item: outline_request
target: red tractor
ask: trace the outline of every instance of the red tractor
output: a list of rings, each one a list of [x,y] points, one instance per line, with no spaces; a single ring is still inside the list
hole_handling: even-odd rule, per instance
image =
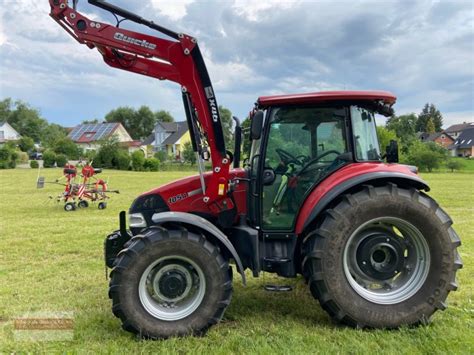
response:
[[[388,92],[372,91],[348,91],[260,97],[252,111],[250,132],[251,148],[248,161],[240,168],[241,129],[237,123],[234,155],[226,150],[216,97],[196,39],[186,34],[177,33],[104,1],[89,0],[89,3],[113,13],[117,20],[116,26],[91,20],[75,10],[77,0],[69,7],[67,0],[50,0],[52,18],[79,42],[97,50],[109,66],[179,84],[191,137],[199,168],[199,175],[182,179],[142,194],[132,204],[129,210],[129,230],[126,226],[125,212],[120,213],[120,229],[105,239],[105,257],[107,266],[112,268],[109,293],[113,303],[113,313],[121,319],[124,329],[150,339],[204,333],[210,326],[219,322],[232,299],[232,261],[244,284],[248,268],[256,278],[262,272],[270,272],[286,278],[304,275],[312,294],[335,321],[359,328],[393,328],[426,322],[437,309],[445,309],[448,293],[457,289],[455,274],[462,265],[457,249],[460,243],[449,216],[426,192],[430,188],[417,174],[416,167],[398,164],[398,149],[394,141],[381,156],[374,118],[374,114],[391,115],[396,98]],[[168,39],[119,28],[124,18],[164,34]],[[270,291],[289,291],[291,287],[266,285]],[[211,160],[212,171],[204,173],[203,162]]]

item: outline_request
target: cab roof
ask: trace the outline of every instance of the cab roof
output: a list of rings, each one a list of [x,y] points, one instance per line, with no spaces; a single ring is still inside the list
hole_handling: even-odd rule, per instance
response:
[[[270,96],[263,96],[259,97],[257,103],[260,108],[264,108],[272,106],[299,104],[315,104],[333,101],[382,101],[390,106],[394,104],[396,100],[396,96],[390,92],[382,91],[326,91],[324,92],[319,92],[299,94],[280,95]]]

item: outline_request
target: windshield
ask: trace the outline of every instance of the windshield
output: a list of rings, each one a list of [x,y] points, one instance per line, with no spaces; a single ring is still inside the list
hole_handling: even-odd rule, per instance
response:
[[[355,149],[356,159],[359,161],[377,161],[381,159],[379,144],[377,136],[374,113],[367,109],[357,106],[351,106],[351,116],[353,129]]]

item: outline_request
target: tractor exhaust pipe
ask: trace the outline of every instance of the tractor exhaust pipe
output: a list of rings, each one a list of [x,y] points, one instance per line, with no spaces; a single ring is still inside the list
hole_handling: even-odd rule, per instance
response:
[[[234,147],[233,168],[240,168],[241,150],[242,134],[242,130],[240,125],[240,121],[237,117],[233,116],[233,120],[235,121],[236,127],[235,125],[234,139],[235,143]]]

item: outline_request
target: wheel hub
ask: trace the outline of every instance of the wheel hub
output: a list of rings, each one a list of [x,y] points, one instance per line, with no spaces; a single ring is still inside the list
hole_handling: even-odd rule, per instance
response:
[[[395,276],[404,266],[404,257],[405,247],[401,241],[401,238],[392,235],[387,232],[382,232],[370,232],[362,241],[359,245],[356,253],[357,263],[362,272],[363,272],[369,276],[379,280],[386,280]]]
[[[187,285],[186,279],[185,275],[181,272],[177,270],[175,270],[168,272],[162,276],[158,283],[159,290],[162,295],[170,299],[174,299],[180,296],[185,292]]]

